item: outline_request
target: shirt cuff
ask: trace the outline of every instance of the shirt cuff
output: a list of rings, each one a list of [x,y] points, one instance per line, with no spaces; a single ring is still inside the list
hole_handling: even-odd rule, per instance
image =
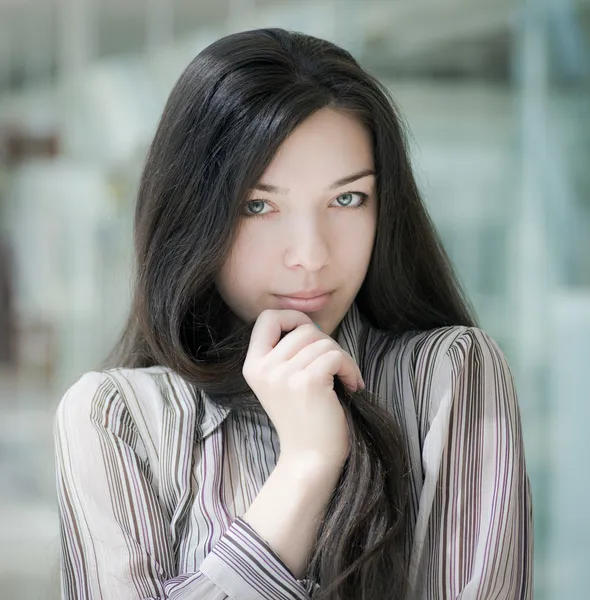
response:
[[[208,577],[232,600],[310,600],[311,597],[307,590],[314,587],[307,582],[298,580],[271,547],[241,518],[237,518],[203,561],[199,570]]]

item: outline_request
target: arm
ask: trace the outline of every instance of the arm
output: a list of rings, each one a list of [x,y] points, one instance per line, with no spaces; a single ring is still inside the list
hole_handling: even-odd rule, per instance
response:
[[[432,383],[424,400],[430,426],[423,444],[423,467],[425,475],[416,530],[416,546],[411,567],[415,599],[426,600],[440,599],[485,600],[495,598],[532,599],[532,515],[530,489],[525,463],[520,421],[514,384],[505,358],[494,342],[479,329],[468,329],[455,340],[434,372]]]
[[[276,467],[243,517],[277,552],[285,563],[296,576],[302,577],[322,518],[333,491],[338,481],[340,470],[317,459],[304,460],[297,458],[292,460],[281,455]]]
[[[141,457],[141,442],[123,401],[107,375],[89,372],[68,390],[58,408],[55,423],[55,442],[62,570],[62,597],[66,600],[95,600],[100,599],[137,600],[256,600],[270,597],[283,600],[309,600],[309,595],[265,540],[243,519],[236,520],[194,573],[177,574],[168,521],[152,485],[147,464]],[[273,480],[288,485],[289,480],[282,468]],[[305,510],[294,500],[292,506],[293,516],[301,517]],[[272,502],[277,497],[264,486],[261,491]],[[258,510],[272,509],[256,498]],[[307,501],[307,496],[301,496],[299,502]]]

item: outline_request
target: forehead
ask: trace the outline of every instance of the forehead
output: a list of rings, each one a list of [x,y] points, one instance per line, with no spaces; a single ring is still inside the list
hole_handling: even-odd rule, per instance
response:
[[[363,169],[374,169],[374,162],[371,135],[364,125],[357,119],[347,114],[326,108],[316,112],[300,125],[282,144],[262,177],[261,182],[289,188],[296,187],[330,184],[340,178]]]

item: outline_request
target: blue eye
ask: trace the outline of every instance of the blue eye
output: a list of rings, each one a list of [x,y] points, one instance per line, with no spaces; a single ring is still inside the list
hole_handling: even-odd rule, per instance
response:
[[[337,197],[336,200],[340,206],[345,207],[350,206],[354,201],[354,197],[356,196],[360,198],[360,200],[354,208],[359,208],[365,205],[368,199],[368,194],[361,192],[346,192]],[[344,199],[344,202],[341,202],[341,199]]]
[[[257,216],[263,214],[267,214],[262,212],[266,203],[265,201],[259,200],[253,200],[246,202],[246,216]]]

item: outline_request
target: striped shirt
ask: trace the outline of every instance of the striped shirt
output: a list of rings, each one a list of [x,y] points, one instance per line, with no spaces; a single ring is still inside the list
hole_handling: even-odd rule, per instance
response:
[[[63,599],[284,600],[312,599],[318,584],[296,579],[277,554],[242,518],[278,460],[278,435],[266,415],[222,408],[166,367],[86,372],[64,395],[55,414],[55,441],[61,546],[61,578]],[[385,348],[386,335],[371,328],[353,303],[342,323],[336,341],[359,362],[361,338],[367,341],[361,370],[368,389],[378,395],[400,424],[411,468],[410,518],[413,525],[408,596],[411,600],[469,599],[532,599],[532,510],[515,388],[506,359],[492,339],[479,329],[459,326],[403,334]],[[370,327],[367,339],[359,336],[363,327]]]

